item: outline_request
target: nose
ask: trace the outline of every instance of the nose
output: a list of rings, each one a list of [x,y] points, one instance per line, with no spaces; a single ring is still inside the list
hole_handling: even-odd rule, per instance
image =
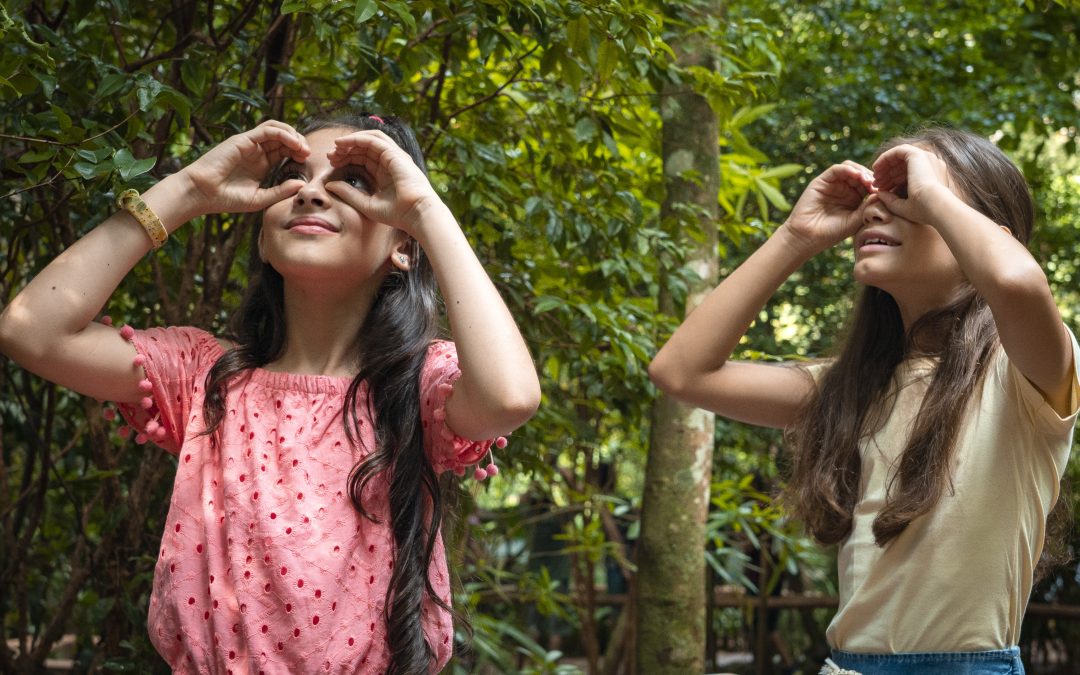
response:
[[[871,194],[867,198],[863,206],[863,224],[886,223],[892,220],[892,214],[884,205],[880,199],[876,194]]]
[[[296,195],[296,200],[299,205],[304,205],[309,203],[313,206],[320,207],[326,207],[329,203],[329,196],[325,191],[322,181],[313,180],[306,183]]]

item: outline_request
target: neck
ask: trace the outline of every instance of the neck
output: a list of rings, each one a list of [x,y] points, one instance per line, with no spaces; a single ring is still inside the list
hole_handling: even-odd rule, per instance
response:
[[[917,353],[934,354],[940,351],[949,332],[951,318],[947,317],[920,325],[915,335],[911,333],[920,320],[932,313],[939,311],[956,303],[962,295],[962,288],[958,287],[945,294],[939,294],[933,298],[923,297],[899,299],[895,296],[903,324],[905,334],[910,342],[910,348]]]
[[[382,278],[367,281],[359,287],[345,288],[336,287],[321,280],[309,282],[299,281],[285,281],[284,300],[286,331],[285,349],[281,357],[265,367],[270,371],[353,378],[360,366],[356,359],[357,336],[372,306]]]
[[[957,283],[954,287],[943,290],[939,288],[933,288],[930,284],[922,285],[909,289],[883,289],[891,295],[897,304],[901,317],[905,333],[909,332],[914,324],[920,319],[930,313],[948,306],[957,301],[961,295],[964,287],[962,283]]]

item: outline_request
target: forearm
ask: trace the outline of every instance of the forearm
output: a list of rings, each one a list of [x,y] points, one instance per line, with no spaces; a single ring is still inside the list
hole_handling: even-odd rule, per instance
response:
[[[657,354],[649,368],[650,376],[663,389],[676,394],[692,382],[720,369],[728,359],[751,324],[771,297],[790,275],[812,256],[801,242],[793,238],[785,226],[781,228],[732,273],[691,313]]]
[[[508,432],[530,418],[539,403],[540,388],[533,362],[515,321],[450,211],[441,202],[428,209],[417,232],[417,239],[431,262],[445,303],[462,373],[451,402],[469,409],[469,419],[454,419],[455,429],[466,435],[491,435]]]
[[[1021,299],[1024,295],[1049,297],[1049,289],[1044,273],[1026,247],[1008,231],[965,203],[947,188],[943,188],[930,198],[930,208],[934,225],[949,247],[965,276],[992,307]]]
[[[0,344],[4,352],[13,356],[32,347],[46,352],[50,341],[61,340],[82,330],[95,318],[124,277],[152,247],[148,235],[134,218],[126,212],[118,212],[108,218],[56,258],[29,283],[0,314]],[[185,178],[175,174],[160,182],[143,195],[143,199],[161,218],[167,230],[172,231],[195,214],[189,209],[192,201],[184,188]]]
[[[1042,391],[1047,400],[1062,414],[1067,414],[1068,395],[1072,378],[1072,346],[1043,271],[1025,246],[1004,229],[950,193],[942,192],[931,201],[931,220],[949,247],[965,276],[984,299],[992,312],[1001,342],[1010,359],[1023,374]]]

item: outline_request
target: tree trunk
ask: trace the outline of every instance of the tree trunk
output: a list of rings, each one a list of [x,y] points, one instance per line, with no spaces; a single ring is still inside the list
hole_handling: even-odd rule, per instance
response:
[[[661,394],[653,405],[650,448],[645,477],[637,582],[637,673],[705,673],[705,595],[704,524],[708,512],[715,415],[686,406]],[[687,254],[686,264],[696,273],[687,296],[686,311],[693,309],[716,283],[717,270],[718,120],[705,98],[689,90],[687,84],[667,83],[661,91],[662,149],[666,196],[660,215],[665,225],[681,235]],[[705,65],[711,61],[711,45],[696,36],[675,36],[668,40],[677,53],[680,66]],[[660,311],[670,314],[678,313],[670,289],[662,285],[660,293]],[[699,223],[681,224],[679,215],[689,209],[701,215]],[[719,15],[722,2],[707,2],[696,6]],[[690,5],[669,5],[668,13],[689,11]],[[683,15],[683,26],[697,25],[693,18]],[[702,237],[691,237],[691,227],[700,226]]]

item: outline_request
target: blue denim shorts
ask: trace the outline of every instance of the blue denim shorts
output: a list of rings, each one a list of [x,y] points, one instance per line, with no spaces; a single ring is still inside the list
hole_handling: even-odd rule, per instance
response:
[[[864,675],[904,675],[916,673],[920,675],[1021,675],[1025,673],[1018,646],[1007,649],[977,652],[880,654],[864,654],[833,650],[831,659],[841,668],[856,671]]]

